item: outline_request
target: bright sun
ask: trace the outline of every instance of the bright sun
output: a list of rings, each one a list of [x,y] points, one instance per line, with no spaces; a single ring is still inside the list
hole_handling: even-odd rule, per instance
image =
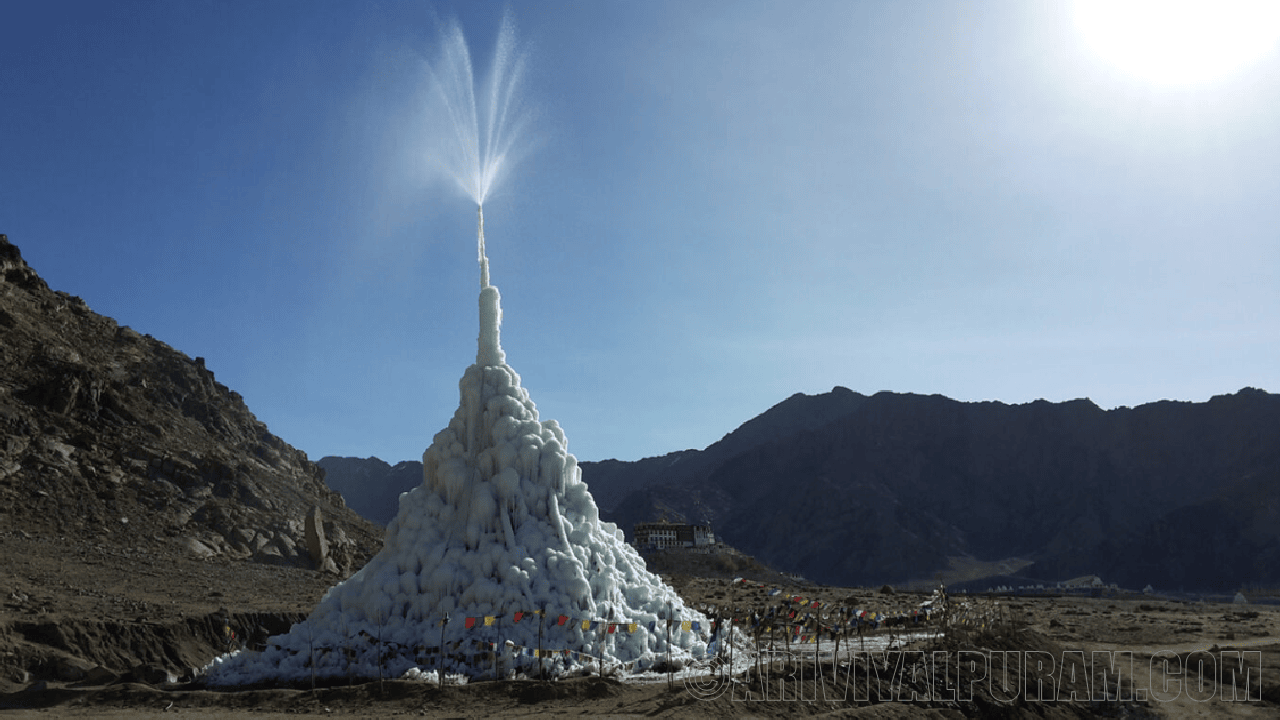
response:
[[[1280,40],[1280,0],[1079,0],[1076,4],[1075,23],[1093,51],[1118,69],[1150,82],[1169,85],[1199,84],[1224,77],[1251,64],[1276,51]]]

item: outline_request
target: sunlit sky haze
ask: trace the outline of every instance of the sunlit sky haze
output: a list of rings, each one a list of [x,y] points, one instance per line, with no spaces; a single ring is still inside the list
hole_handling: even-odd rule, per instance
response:
[[[1142,72],[1107,44],[1109,21],[1068,2],[563,2],[511,2],[528,65],[518,97],[533,121],[521,137],[523,154],[485,201],[486,237],[493,281],[503,292],[503,348],[544,417],[559,420],[580,460],[633,459],[707,445],[793,393],[890,390],[1015,403],[1088,397],[1104,408],[1168,399],[1200,401],[1249,386],[1280,392],[1280,68],[1273,13],[1226,25],[1226,44],[1182,72]],[[434,137],[423,62],[436,52],[438,19],[457,17],[481,70],[489,61],[505,5],[491,2],[68,2],[10,3],[0,10],[0,228],[53,287],[206,363],[277,434],[309,454],[416,459],[458,407],[457,381],[476,354],[478,274],[473,203],[431,172]],[[1251,51],[1207,74],[1197,70],[1243,43]],[[1168,48],[1178,46],[1128,30],[1134,47]]]

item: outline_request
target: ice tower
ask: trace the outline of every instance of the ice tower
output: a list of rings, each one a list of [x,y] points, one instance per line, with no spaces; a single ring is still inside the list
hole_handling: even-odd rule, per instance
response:
[[[423,456],[424,478],[421,486],[401,495],[398,515],[388,526],[383,550],[351,578],[329,589],[308,618],[283,635],[270,638],[266,651],[224,656],[206,668],[209,685],[235,685],[274,680],[289,681],[317,677],[397,677],[418,668],[430,672],[441,662],[447,671],[480,678],[493,672],[495,651],[506,667],[539,667],[554,676],[600,661],[642,670],[668,656],[682,661],[706,653],[707,618],[692,610],[652,572],[613,524],[602,522],[561,428],[554,420],[543,420],[500,347],[501,306],[498,289],[490,283],[481,209],[479,237],[481,284],[479,303],[480,328],[477,358],[460,380],[460,404],[448,426],[437,434]]]

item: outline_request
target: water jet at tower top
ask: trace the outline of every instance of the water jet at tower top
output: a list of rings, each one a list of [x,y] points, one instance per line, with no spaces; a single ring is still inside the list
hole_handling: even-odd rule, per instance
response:
[[[666,657],[681,662],[705,656],[710,623],[653,573],[615,525],[603,521],[558,423],[542,419],[518,375],[507,363],[500,344],[501,304],[498,289],[491,283],[484,243],[483,203],[478,201],[480,279],[478,356],[459,381],[459,405],[448,425],[435,435],[423,456],[423,484],[400,496],[399,512],[388,526],[383,549],[353,576],[329,589],[308,617],[285,634],[268,639],[267,650],[222,656],[206,668],[207,684],[223,686],[324,677],[393,677],[440,669],[473,677],[537,668],[555,676],[605,664],[642,671]],[[482,174],[481,198],[494,177]]]
[[[427,159],[431,167],[454,181],[481,208],[497,183],[529,148],[526,135],[534,114],[518,93],[525,70],[526,53],[517,42],[514,19],[509,9],[504,15],[487,75],[477,86],[469,49],[460,26],[454,19],[441,26],[436,58],[426,66],[432,122],[427,129],[429,136],[439,141]]]

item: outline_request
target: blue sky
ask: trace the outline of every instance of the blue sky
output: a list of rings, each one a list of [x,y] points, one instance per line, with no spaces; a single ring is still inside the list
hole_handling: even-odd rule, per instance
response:
[[[521,142],[529,150],[485,203],[487,251],[504,306],[503,347],[544,417],[559,420],[580,460],[633,459],[707,445],[794,392],[890,390],[1015,403],[1088,397],[1104,408],[1168,399],[1199,401],[1249,385],[1280,392],[1280,59],[1275,51],[1205,82],[1156,82],[1130,73],[1090,45],[1067,2],[537,2],[510,4],[530,57],[519,95],[535,120]],[[436,17],[459,19],[479,67],[488,64],[504,5],[486,2],[94,2],[7,3],[0,13],[0,228],[53,287],[82,297],[91,308],[205,361],[276,434],[310,454],[416,459],[458,406],[457,381],[476,355],[475,206],[458,190],[431,178],[423,59],[434,55]]]

